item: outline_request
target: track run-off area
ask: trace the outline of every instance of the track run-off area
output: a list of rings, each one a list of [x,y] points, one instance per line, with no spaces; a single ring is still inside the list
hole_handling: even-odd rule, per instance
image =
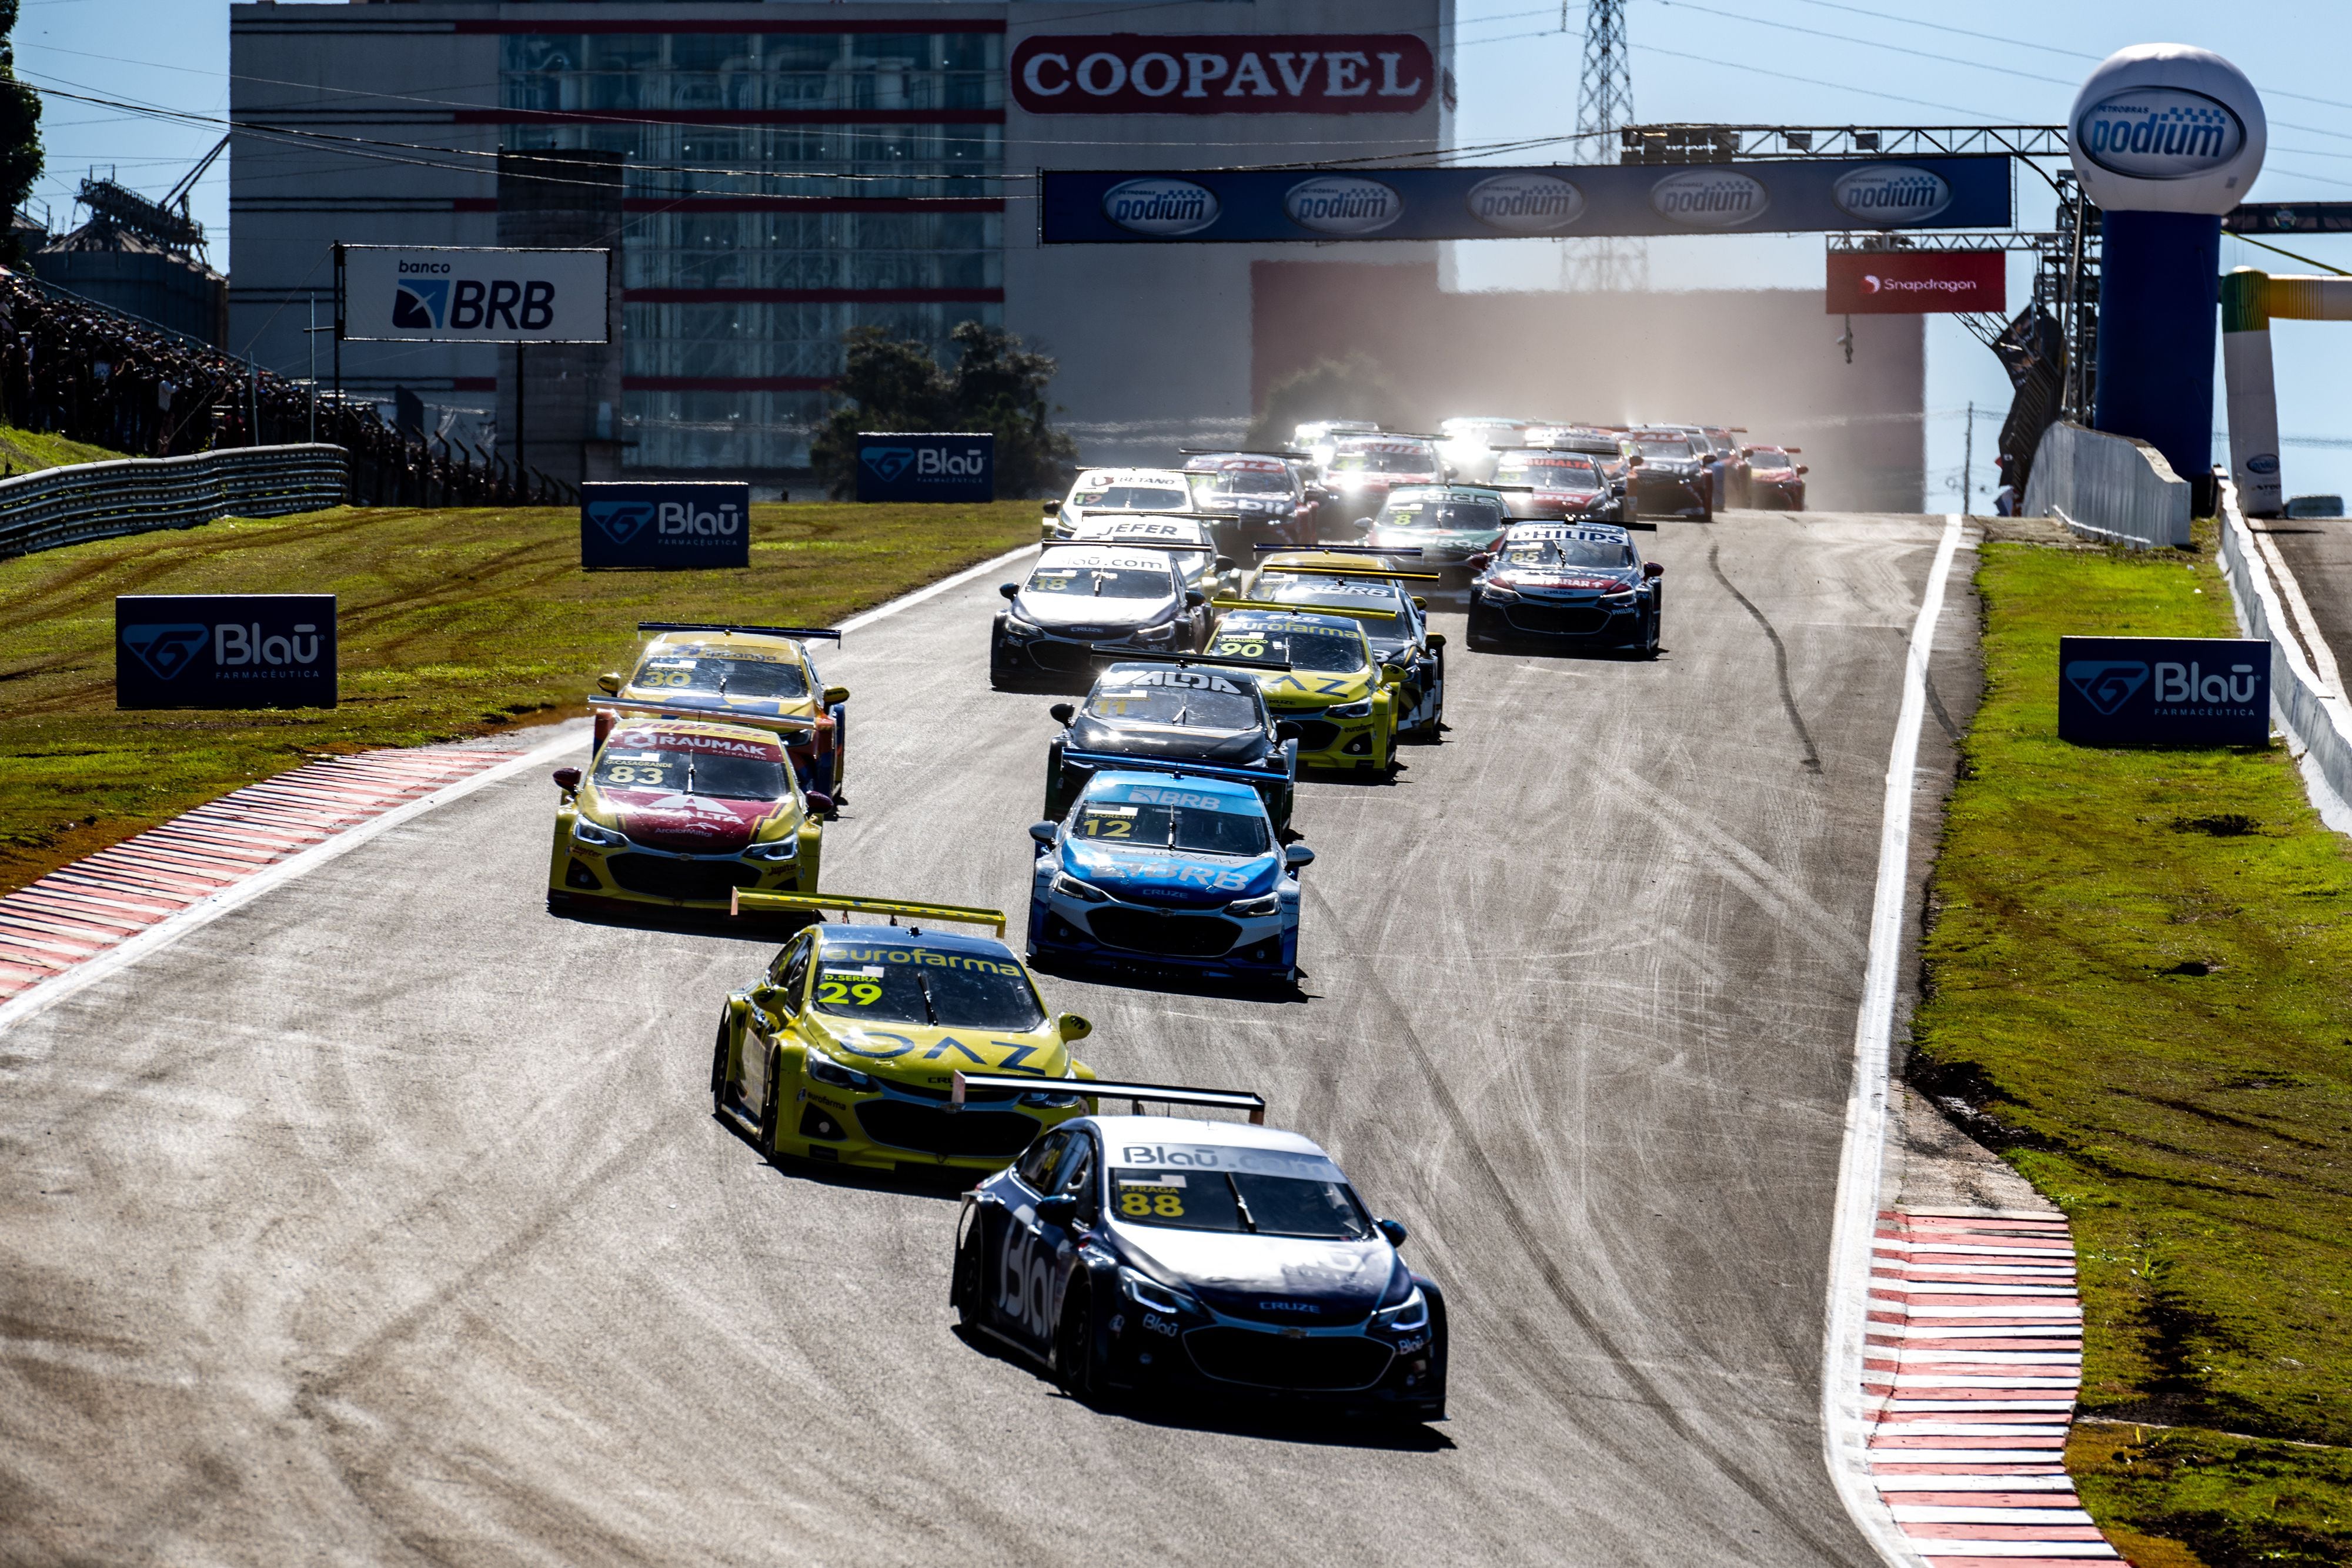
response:
[[[555,787],[535,768],[401,823],[0,1032],[0,1506],[15,1562],[1074,1563],[1864,1564],[1875,1560],[1824,1468],[1821,1383],[1833,1221],[1892,743],[1911,637],[1943,518],[1731,512],[1643,540],[1665,568],[1665,653],[1656,660],[1470,652],[1451,612],[1446,740],[1405,749],[1393,783],[1307,783],[1295,821],[1318,857],[1305,875],[1301,997],[1288,1001],[1040,976],[1047,1003],[1094,1020],[1077,1053],[1103,1076],[1258,1090],[1273,1121],[1322,1142],[1447,1293],[1453,1338],[1449,1421],[1413,1428],[1189,1409],[1095,1411],[951,1326],[952,1188],[842,1181],[768,1167],[709,1113],[710,1039],[722,999],[773,953],[772,932],[634,926],[552,917],[541,907]],[[855,692],[846,808],[825,833],[828,890],[1003,907],[1021,920],[1055,697],[987,689],[992,573],[852,631],[824,672]],[[1914,899],[1946,773],[1934,765],[1975,667],[1961,558],[1934,656],[1911,861]]]

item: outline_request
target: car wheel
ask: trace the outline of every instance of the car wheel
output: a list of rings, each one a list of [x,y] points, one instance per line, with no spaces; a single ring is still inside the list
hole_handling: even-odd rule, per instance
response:
[[[967,1328],[980,1327],[982,1315],[981,1281],[983,1222],[975,1215],[969,1230],[957,1249],[951,1271],[950,1303],[957,1312],[960,1324]]]
[[[1495,635],[1487,615],[1474,610],[1467,619],[1465,635],[1470,647],[1479,650],[1492,650],[1499,645],[1499,639]]]
[[[730,1050],[731,1018],[723,1012],[717,1033],[711,1073],[711,1087],[714,1113],[724,1115],[733,1096],[733,1088],[727,1072]]]
[[[759,1120],[759,1149],[772,1164],[778,1157],[777,1143],[781,1115],[780,1085],[782,1060],[780,1051],[772,1059]]]
[[[1066,786],[1063,762],[1064,749],[1063,743],[1057,740],[1049,744],[1044,800],[1044,816],[1046,821],[1058,821],[1066,815],[1068,803],[1066,793]]]
[[[1057,1379],[1073,1397],[1084,1403],[1093,1403],[1102,1386],[1095,1353],[1091,1284],[1082,1271],[1067,1288],[1055,1347],[1054,1364]]]

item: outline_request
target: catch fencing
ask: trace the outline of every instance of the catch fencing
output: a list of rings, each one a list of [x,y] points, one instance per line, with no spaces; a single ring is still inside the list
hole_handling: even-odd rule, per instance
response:
[[[2342,802],[2352,802],[2352,709],[2344,694],[2331,690],[2313,668],[2294,633],[2281,594],[2242,513],[2237,488],[2229,477],[2219,480],[2221,501],[2221,558],[2246,637],[2267,639],[2272,646],[2271,686],[2274,709],[2292,747],[2300,751],[2307,775],[2315,771],[2336,800],[2316,801],[2324,818],[2341,831],[2347,827]]]
[[[2045,430],[2032,465],[2021,515],[2055,517],[2074,532],[2105,542],[2140,548],[2186,548],[2190,544],[2191,487],[2148,443],[2060,422]]]
[[[122,459],[54,468],[0,481],[0,559],[101,538],[152,530],[195,527],[226,517],[276,517],[342,504],[350,484],[349,455],[341,447],[320,444],[224,449],[194,455],[152,459]]]

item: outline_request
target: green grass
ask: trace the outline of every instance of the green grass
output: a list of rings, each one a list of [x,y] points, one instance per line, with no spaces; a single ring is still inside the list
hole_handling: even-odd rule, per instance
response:
[[[47,434],[0,425],[0,478],[58,466],[123,458],[126,454]]]
[[[2085,1413],[2147,1424],[2145,1441],[2114,1442],[2112,1427],[2084,1427],[2071,1455],[2093,1514],[2206,1568],[2352,1562],[2352,852],[2317,821],[2284,750],[2099,751],[2056,739],[2056,643],[2060,633],[2236,635],[2208,540],[2192,558],[1989,544],[1980,569],[1987,682],[1937,868],[1911,1075],[1928,1092],[1969,1101],[1984,1134],[2074,1222],[2085,1304]]]
[[[596,674],[629,659],[640,618],[823,625],[1037,537],[1035,502],[972,506],[755,506],[751,568],[723,571],[581,571],[577,512],[552,508],[431,510],[345,508],[265,521],[239,520],[87,544],[0,563],[0,890],[25,884],[48,870],[247,783],[323,755],[463,737],[581,712]],[[328,591],[339,595],[341,706],[281,712],[115,711],[111,601],[118,593]],[[980,657],[985,628],[973,627],[973,657]]]

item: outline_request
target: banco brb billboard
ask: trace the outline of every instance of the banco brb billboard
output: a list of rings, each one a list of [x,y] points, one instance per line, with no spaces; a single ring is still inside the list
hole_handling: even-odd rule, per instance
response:
[[[602,343],[608,340],[607,290],[610,250],[339,246],[336,250],[338,334],[346,340],[508,343]]]

